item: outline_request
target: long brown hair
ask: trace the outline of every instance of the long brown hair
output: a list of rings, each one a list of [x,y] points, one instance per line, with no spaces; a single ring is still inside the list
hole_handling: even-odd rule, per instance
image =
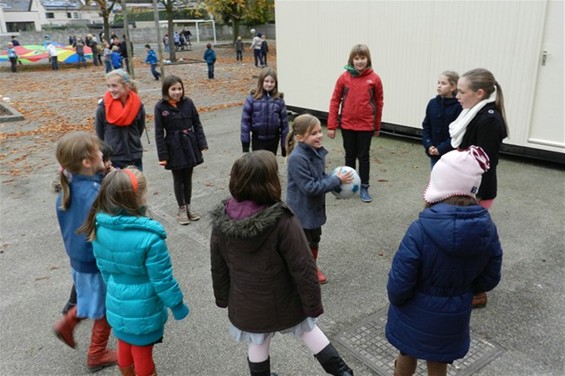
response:
[[[281,201],[281,185],[278,173],[278,165],[275,157],[272,152],[264,150],[260,150],[245,154],[234,162],[231,171],[229,185],[229,189],[232,197],[239,201],[250,200],[262,205],[268,205]]]
[[[270,68],[264,68],[261,72],[259,76],[256,89],[252,93],[254,99],[258,99],[262,98],[265,94],[265,90],[263,89],[263,85],[266,77],[270,76],[274,79],[275,83],[274,87],[270,93],[270,96],[275,99],[279,98],[282,94],[278,92],[278,80],[277,76],[276,71]]]
[[[442,201],[434,203],[426,203],[425,208],[428,208],[433,206],[439,203],[443,203],[450,204],[456,206],[467,206],[478,205],[478,201],[474,198],[469,196],[451,196]]]
[[[132,216],[144,216],[146,211],[145,207],[141,205],[147,189],[147,181],[143,173],[131,165],[126,169],[116,169],[108,173],[103,180],[100,191],[95,201],[85,222],[77,231],[79,233],[84,233],[89,241],[95,240],[96,234],[96,216],[98,212],[103,212],[112,215],[116,215],[120,214]]]
[[[80,131],[69,133],[62,137],[58,142],[56,148],[56,158],[62,169],[60,172],[60,178],[62,194],[60,210],[66,210],[71,205],[71,195],[70,182],[65,171],[72,174],[79,174],[83,166],[84,159],[94,159],[99,150],[99,139],[93,134]]]
[[[367,58],[367,64],[366,68],[370,68],[372,67],[372,63],[370,51],[367,45],[361,44],[357,44],[352,47],[347,64],[351,66],[354,66],[353,61],[356,56],[365,57]]]

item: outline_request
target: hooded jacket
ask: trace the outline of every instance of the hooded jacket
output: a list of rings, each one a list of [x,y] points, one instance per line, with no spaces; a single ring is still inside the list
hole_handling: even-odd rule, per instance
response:
[[[165,240],[167,235],[161,224],[149,218],[120,215],[113,216],[105,213],[98,213],[96,217],[96,236],[93,245],[96,261],[107,287],[106,303],[107,319],[116,337],[130,344],[144,346],[157,342],[163,336],[165,323],[168,318],[166,307],[170,308],[175,316],[184,309],[183,295],[176,280],[173,276],[170,258]]]
[[[472,307],[472,298],[475,293],[490,291],[497,285],[501,277],[502,252],[496,228],[487,210],[478,205],[463,207],[440,203],[422,211],[418,220],[411,224],[394,257],[389,275],[387,290],[390,303],[386,328],[386,336],[390,343],[402,352],[420,359],[441,362],[450,362],[463,357],[468,351],[470,343],[469,324]]]
[[[339,127],[343,129],[357,131],[380,131],[383,103],[383,89],[381,78],[374,72],[372,68],[366,68],[359,75],[353,68],[347,67],[348,70],[341,75],[336,82],[330,103],[327,126],[328,130],[334,130]]]
[[[269,333],[291,328],[309,317],[316,317],[323,313],[320,286],[317,279],[316,268],[304,233],[296,218],[288,207],[280,202],[259,210],[252,211],[245,209],[248,201],[240,203],[233,199],[221,203],[212,213],[211,256],[211,266],[214,294],[217,306],[223,308],[228,307],[228,316],[232,324],[241,330],[256,333]]]

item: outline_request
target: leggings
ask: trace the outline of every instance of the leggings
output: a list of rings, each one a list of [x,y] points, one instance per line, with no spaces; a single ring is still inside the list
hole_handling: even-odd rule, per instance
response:
[[[152,374],[155,368],[155,366],[152,355],[153,344],[146,346],[135,346],[118,339],[118,364],[120,368],[128,367],[133,364],[134,366],[136,376],[148,376]]]
[[[330,342],[327,337],[317,325],[310,331],[304,332],[300,337],[300,338],[313,354],[317,354],[325,348]],[[259,363],[265,361],[269,358],[269,354],[270,344],[272,337],[270,336],[260,345],[249,343],[248,355],[249,361],[255,363]]]
[[[179,207],[185,205],[191,205],[192,181],[192,175],[193,169],[191,166],[190,168],[176,169],[172,170],[174,186],[174,192],[177,203]]]

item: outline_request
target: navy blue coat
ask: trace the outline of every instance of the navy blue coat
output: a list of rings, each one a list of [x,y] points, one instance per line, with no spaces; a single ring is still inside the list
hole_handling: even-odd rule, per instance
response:
[[[451,362],[465,356],[470,346],[469,324],[472,307],[472,298],[475,293],[489,291],[497,285],[501,277],[502,252],[496,228],[487,210],[478,205],[464,207],[440,203],[422,211],[418,220],[411,224],[394,257],[387,286],[388,295],[390,303],[386,328],[386,336],[390,343],[403,353],[421,359],[440,362]]]
[[[254,99],[254,90],[246,99],[243,108],[241,122],[241,140],[244,153],[248,152],[251,138],[263,141],[267,141],[280,138],[283,156],[286,156],[286,140],[289,128],[288,123],[286,106],[282,96],[278,98],[273,98],[266,92],[260,99]]]
[[[298,142],[288,158],[287,167],[287,188],[286,201],[288,206],[293,210],[305,229],[315,229],[320,228],[326,222],[325,199],[325,194],[335,189],[341,184],[339,178],[334,175],[329,175],[325,173],[325,157],[328,153],[325,148],[316,149],[303,143]]]
[[[158,156],[159,161],[167,161],[166,169],[176,169],[189,168],[203,163],[203,157],[201,151],[208,148],[206,139],[202,125],[200,121],[198,112],[192,100],[187,97],[185,97],[178,102],[176,108],[165,100],[159,101],[155,106],[154,112],[155,118],[155,134]]]
[[[426,110],[426,115],[422,125],[423,128],[422,141],[426,154],[432,159],[437,161],[444,154],[452,150],[450,134],[449,133],[449,125],[458,117],[462,110],[461,106],[456,98],[446,98],[439,95],[429,101]],[[439,150],[440,156],[432,156],[427,153],[430,146],[434,146]]]

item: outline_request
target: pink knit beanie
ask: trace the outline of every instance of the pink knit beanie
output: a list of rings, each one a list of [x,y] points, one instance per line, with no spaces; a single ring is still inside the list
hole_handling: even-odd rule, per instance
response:
[[[434,166],[431,173],[429,183],[424,193],[424,200],[430,204],[439,202],[453,196],[469,196],[475,198],[481,183],[482,174],[488,170],[490,165],[489,157],[482,148],[476,146],[472,146],[464,150],[454,150],[443,155],[440,159]]]

